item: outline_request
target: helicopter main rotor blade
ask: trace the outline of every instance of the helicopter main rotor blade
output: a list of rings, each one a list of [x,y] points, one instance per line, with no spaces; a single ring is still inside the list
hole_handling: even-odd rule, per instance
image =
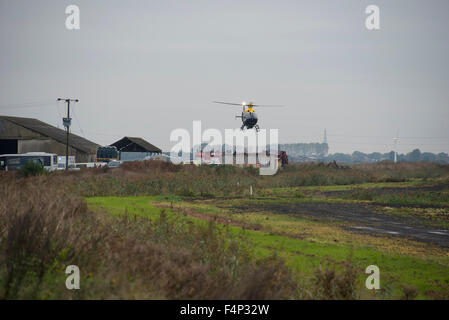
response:
[[[223,102],[217,101],[213,101],[213,103],[223,104],[230,105],[240,106],[241,108],[242,104],[240,103],[233,103]]]
[[[254,107],[286,107],[283,105],[251,105]]]

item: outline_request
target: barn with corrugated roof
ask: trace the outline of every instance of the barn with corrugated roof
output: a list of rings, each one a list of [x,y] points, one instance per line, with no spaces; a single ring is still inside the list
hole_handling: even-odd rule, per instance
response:
[[[54,153],[61,156],[66,156],[66,131],[53,126],[36,119],[28,118],[4,116],[0,116],[0,154],[12,154],[32,152],[41,152]],[[92,162],[96,160],[96,153],[99,145],[75,134],[70,133],[69,144],[69,156],[75,156],[75,162]]]
[[[161,154],[162,150],[152,144],[141,138],[133,137],[124,137],[110,145],[116,147],[118,151],[120,156],[120,160],[130,161],[135,160],[142,160],[148,157]]]

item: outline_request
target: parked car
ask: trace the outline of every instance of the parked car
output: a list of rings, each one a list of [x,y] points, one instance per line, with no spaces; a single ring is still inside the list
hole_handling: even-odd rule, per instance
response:
[[[107,164],[109,168],[113,168],[118,167],[124,162],[120,160],[113,160],[111,161]]]
[[[96,165],[96,167],[103,167],[108,165],[108,163],[106,162],[98,162],[94,165]]]
[[[82,170],[78,167],[75,167],[77,166],[73,163],[71,164],[69,164],[68,169],[70,171],[77,171]],[[65,166],[64,164],[64,168],[65,170]]]

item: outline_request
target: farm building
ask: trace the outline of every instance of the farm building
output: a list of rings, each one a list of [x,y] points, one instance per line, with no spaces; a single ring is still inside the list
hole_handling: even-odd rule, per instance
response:
[[[4,116],[0,116],[0,154],[11,154],[33,152],[41,152],[54,153],[61,156],[66,155],[66,131],[55,127],[33,118],[28,118]],[[69,141],[69,156],[75,156],[75,162],[91,162],[96,160],[96,152],[98,145],[86,139],[71,133]]]
[[[116,147],[118,151],[120,156],[120,160],[130,161],[137,160],[142,160],[148,157],[161,154],[162,150],[141,138],[131,137],[125,137],[120,140],[110,145]]]

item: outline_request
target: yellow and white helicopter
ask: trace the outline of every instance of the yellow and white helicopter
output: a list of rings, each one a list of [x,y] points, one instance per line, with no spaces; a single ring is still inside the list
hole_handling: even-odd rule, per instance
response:
[[[281,105],[260,105],[254,104],[251,102],[233,103],[217,101],[213,101],[213,103],[223,104],[227,105],[240,106],[243,108],[241,116],[236,116],[236,118],[240,118],[242,119],[242,123],[241,130],[245,128],[250,129],[255,128],[257,132],[258,130],[259,132],[258,118],[256,113],[254,109],[256,107],[284,107]]]

